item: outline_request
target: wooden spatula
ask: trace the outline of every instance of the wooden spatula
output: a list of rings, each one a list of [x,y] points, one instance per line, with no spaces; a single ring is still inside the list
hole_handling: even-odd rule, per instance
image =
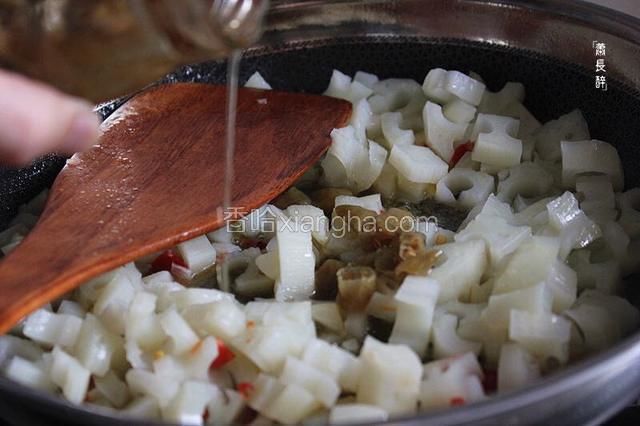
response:
[[[98,146],[71,159],[56,179],[44,211],[37,225],[18,247],[0,262],[0,332],[6,332],[21,318],[33,310],[73,289],[90,278],[144,255],[157,252],[222,226],[224,222],[223,201],[225,150],[226,88],[199,84],[173,84],[155,87],[132,98],[102,124],[103,132]],[[331,129],[345,125],[351,113],[351,103],[323,96],[240,89],[238,94],[236,152],[234,160],[235,178],[232,189],[232,205],[246,211],[268,202],[288,187],[325,152],[329,145]]]

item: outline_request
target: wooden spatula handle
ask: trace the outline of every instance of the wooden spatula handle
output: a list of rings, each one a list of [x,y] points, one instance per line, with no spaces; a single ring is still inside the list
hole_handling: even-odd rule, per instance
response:
[[[224,149],[226,88],[199,84],[173,84],[154,88],[132,98],[105,122],[99,146],[72,159],[58,176],[51,190],[48,202],[38,224],[16,249],[0,262],[0,332],[7,332],[14,323],[37,307],[62,295],[92,277],[144,255],[156,252],[220,227],[223,222]],[[235,177],[232,204],[245,212],[264,204],[286,189],[312,164],[317,161],[329,145],[331,129],[345,125],[350,116],[351,104],[345,101],[319,96],[241,89],[238,98],[238,117],[236,135]]]

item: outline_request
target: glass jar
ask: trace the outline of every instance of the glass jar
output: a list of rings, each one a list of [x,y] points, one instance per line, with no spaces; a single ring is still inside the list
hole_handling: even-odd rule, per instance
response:
[[[0,62],[3,66],[55,85],[63,91],[97,101],[113,98],[141,87],[165,74],[181,64],[225,57],[234,49],[249,46],[260,37],[268,0],[0,0]]]

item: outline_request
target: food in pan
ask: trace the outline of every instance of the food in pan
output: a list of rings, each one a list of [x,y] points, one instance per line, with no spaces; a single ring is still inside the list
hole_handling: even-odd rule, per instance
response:
[[[508,82],[500,92],[490,92],[476,75],[433,68],[421,84],[409,79],[382,79],[361,71],[352,78],[335,70],[325,94],[350,100],[354,107],[350,126],[332,131],[333,144],[322,160],[279,198],[220,229],[97,277],[53,304],[35,311],[0,340],[0,367],[4,375],[24,385],[60,394],[74,404],[92,404],[117,410],[125,415],[193,424],[249,423],[255,419],[280,423],[339,423],[370,422],[479,401],[493,394],[523,387],[588,354],[607,348],[638,327],[639,311],[621,296],[625,277],[640,270],[640,189],[625,190],[619,154],[611,144],[591,139],[587,123],[578,109],[542,125],[524,105],[524,85]],[[27,204],[0,240],[4,253],[15,247],[33,224],[46,194]],[[270,85],[257,73],[247,85],[268,90]]]

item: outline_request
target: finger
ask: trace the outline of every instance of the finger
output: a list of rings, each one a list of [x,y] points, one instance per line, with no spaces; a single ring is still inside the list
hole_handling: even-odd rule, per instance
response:
[[[25,164],[42,154],[50,152],[69,154],[83,150],[94,144],[98,136],[99,121],[90,104],[80,99],[68,96],[46,85],[29,80],[19,75],[0,70],[0,161],[17,165]]]

